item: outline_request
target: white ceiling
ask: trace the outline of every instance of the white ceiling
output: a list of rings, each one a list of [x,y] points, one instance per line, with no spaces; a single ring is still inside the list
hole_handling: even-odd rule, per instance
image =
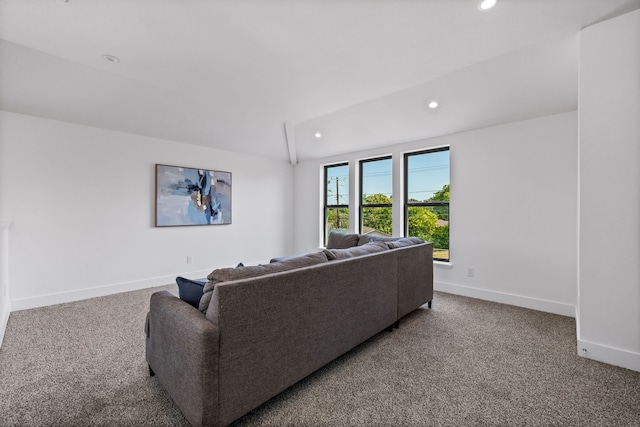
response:
[[[585,26],[640,8],[640,0],[500,0],[492,10],[480,11],[477,0],[71,0],[0,0],[0,109],[164,139],[289,160],[285,122],[292,124],[289,140],[299,161],[430,137],[577,109],[579,30]],[[102,54],[116,55],[122,61],[114,64],[103,60]],[[431,98],[439,100],[441,107],[433,111],[426,107]],[[312,136],[317,130],[324,135],[320,140]]]

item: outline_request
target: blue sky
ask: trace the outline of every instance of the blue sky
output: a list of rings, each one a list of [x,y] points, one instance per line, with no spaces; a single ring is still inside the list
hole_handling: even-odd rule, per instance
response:
[[[327,187],[327,203],[332,205],[339,204],[349,205],[349,188],[348,184],[349,170],[348,164],[343,166],[329,168],[327,178],[328,182]],[[338,197],[339,203],[336,202],[336,193]],[[336,179],[338,182],[338,186],[336,189]]]
[[[392,159],[384,159],[386,160],[372,161],[362,163],[363,195],[383,194],[389,197],[392,196]]]
[[[440,190],[444,185],[449,183],[449,150],[437,152],[410,156],[408,164],[409,182],[409,197],[422,201],[432,197],[435,192]],[[392,159],[387,159],[379,161],[363,162],[363,193],[369,195],[381,193],[388,196],[392,196]],[[336,178],[338,181],[337,190],[340,204],[348,204],[349,195],[348,184],[349,166],[343,166],[329,168],[328,181],[328,204],[336,204]]]
[[[449,150],[410,156],[408,164],[409,182],[408,189],[408,197],[421,201],[425,200],[433,196],[434,193],[442,189],[444,185],[449,184]]]

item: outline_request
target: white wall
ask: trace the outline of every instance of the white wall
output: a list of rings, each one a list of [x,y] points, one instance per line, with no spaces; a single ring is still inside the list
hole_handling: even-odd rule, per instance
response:
[[[579,292],[577,322],[578,330],[578,352],[583,356],[640,371],[640,135],[640,11],[636,11],[589,27],[581,32],[579,119],[580,123],[580,177]]]
[[[0,219],[12,219],[9,270],[9,295],[12,310],[16,310],[169,283],[179,274],[189,277],[204,276],[217,267],[234,266],[241,261],[247,263],[262,262],[276,256],[291,252],[293,236],[292,167],[287,163],[184,144],[0,111]],[[231,225],[154,228],[155,163],[232,171],[233,216]],[[193,256],[192,264],[185,263],[187,255]]]
[[[9,236],[9,229],[11,226],[11,221],[4,221],[0,220],[0,346],[2,343],[11,308],[11,306],[8,295],[8,262],[9,256],[8,252]]]
[[[359,159],[378,155],[393,154],[395,166],[401,166],[399,159],[405,151],[446,145],[450,146],[451,170],[451,203],[450,222],[451,265],[436,264],[434,275],[435,289],[572,316],[576,305],[577,113],[572,112],[541,118],[405,144],[314,161],[300,162],[295,169],[296,252],[304,252],[316,249],[320,245],[321,205],[322,190],[320,177],[322,165],[342,161],[349,161],[353,170]],[[401,184],[394,186],[394,200],[402,200]],[[475,278],[467,277],[467,267],[475,267]],[[351,181],[351,199],[355,201],[356,185]],[[402,209],[394,209],[394,215],[401,215]],[[399,218],[394,218],[394,224],[401,223]],[[393,230],[397,236],[402,230]]]

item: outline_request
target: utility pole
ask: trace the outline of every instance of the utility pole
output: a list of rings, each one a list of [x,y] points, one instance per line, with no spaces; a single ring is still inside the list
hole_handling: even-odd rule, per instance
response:
[[[335,177],[336,185],[336,205],[340,205],[339,198],[339,181],[338,177]],[[336,216],[337,228],[341,228],[340,219],[340,209],[336,207]]]
[[[347,177],[332,176],[327,179],[327,204],[332,206],[332,211],[334,208],[336,213],[335,222],[335,228],[342,228],[342,220],[339,206],[341,205],[340,198],[340,183],[345,181],[349,178]],[[335,205],[331,205],[329,201],[333,198],[332,191],[332,181],[335,181]],[[348,213],[346,219],[348,223]]]

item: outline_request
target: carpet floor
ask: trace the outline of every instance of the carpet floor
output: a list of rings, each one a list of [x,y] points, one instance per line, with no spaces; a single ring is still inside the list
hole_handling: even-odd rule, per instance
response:
[[[235,422],[233,427],[250,426],[640,426],[640,373],[577,357],[575,319],[566,317],[437,292],[431,309],[422,308],[407,316],[393,333],[382,332]],[[176,286],[166,286],[11,313],[0,354],[0,426],[185,426],[189,425],[154,378],[149,377],[144,355],[144,322],[151,293],[163,288],[177,294]]]

